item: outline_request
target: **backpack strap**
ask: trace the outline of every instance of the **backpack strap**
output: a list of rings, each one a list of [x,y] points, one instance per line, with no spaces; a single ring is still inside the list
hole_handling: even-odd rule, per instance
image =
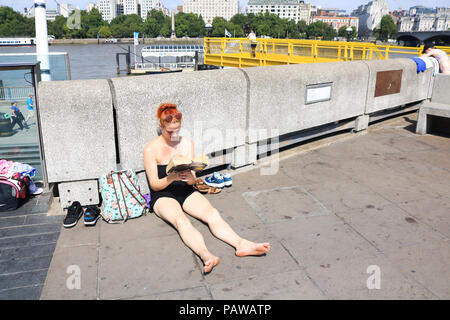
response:
[[[138,194],[144,199],[143,203],[138,199],[137,198],[132,191],[133,190],[130,190],[124,181],[123,181],[121,176],[119,176],[120,181],[121,181],[132,196],[140,205],[146,205],[145,197],[141,194],[140,190],[136,187],[132,180],[125,174],[125,175],[130,183],[135,189]]]
[[[118,208],[119,208],[119,211],[123,219],[123,222],[121,223],[124,223],[128,215],[127,213],[125,217],[124,218],[124,214],[123,216],[122,211],[120,205],[120,200],[117,193],[117,189],[115,183],[114,184],[114,179],[113,174],[118,174],[114,172],[111,172],[111,179],[113,184],[113,188],[116,196]],[[123,193],[122,194],[122,195],[124,203],[125,203],[125,199]],[[120,185],[120,182],[119,183]]]

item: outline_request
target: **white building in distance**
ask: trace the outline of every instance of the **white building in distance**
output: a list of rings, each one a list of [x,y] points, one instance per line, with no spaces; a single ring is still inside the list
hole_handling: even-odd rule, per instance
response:
[[[153,9],[159,10],[164,12],[163,7],[161,0],[141,0],[141,7],[140,5],[141,11],[141,16],[144,21],[146,20],[148,12],[152,10]]]
[[[382,17],[389,14],[389,8],[387,2],[384,0],[373,0],[367,4],[359,6],[356,10],[353,11],[351,15],[359,18],[359,36],[371,36],[375,28],[379,27]]]
[[[450,8],[438,8],[434,9],[430,8],[416,6],[411,8],[409,12],[411,16],[401,17],[398,23],[398,28],[399,32],[414,32],[437,31],[445,31],[450,29]]]
[[[97,7],[95,3],[88,3],[87,8],[86,7],[87,12],[90,12],[92,9],[97,8]]]
[[[57,9],[58,15],[61,15],[67,18],[70,16],[73,10],[79,10],[79,8],[71,4],[65,3],[58,3],[57,5]]]
[[[138,0],[122,0],[123,6],[123,14],[127,15],[132,14],[140,15],[140,12],[138,6]]]
[[[238,13],[239,0],[183,0],[183,12],[188,13],[192,13],[196,14],[201,15],[205,23],[212,22],[215,17],[222,17],[226,19],[226,20],[230,20],[234,15]]]
[[[251,13],[256,14],[268,12],[272,14],[276,14],[283,19],[295,20],[296,23],[301,20],[305,20],[309,25],[311,17],[312,7],[311,3],[306,3],[300,0],[249,0],[247,8],[247,14]]]
[[[115,0],[98,0],[98,2],[97,7],[102,16],[103,20],[110,22],[117,16],[117,1]]]

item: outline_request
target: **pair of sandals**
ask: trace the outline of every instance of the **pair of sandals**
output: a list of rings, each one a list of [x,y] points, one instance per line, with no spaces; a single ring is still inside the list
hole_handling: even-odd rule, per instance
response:
[[[216,194],[221,192],[221,189],[216,187],[209,186],[204,180],[199,178],[195,181],[194,188],[200,192],[200,193],[207,194]]]

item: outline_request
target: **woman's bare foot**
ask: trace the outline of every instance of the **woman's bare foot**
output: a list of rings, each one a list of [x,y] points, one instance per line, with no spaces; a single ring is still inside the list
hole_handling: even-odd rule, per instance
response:
[[[256,243],[243,239],[242,239],[236,249],[236,255],[240,257],[252,255],[262,255],[269,251],[270,249],[270,244],[268,243]]]
[[[208,273],[220,262],[220,258],[212,255],[210,255],[203,260],[204,262],[204,273]]]

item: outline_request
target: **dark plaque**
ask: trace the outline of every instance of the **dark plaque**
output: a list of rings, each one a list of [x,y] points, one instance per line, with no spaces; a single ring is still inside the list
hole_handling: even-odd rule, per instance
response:
[[[400,93],[401,86],[402,74],[403,70],[395,70],[391,71],[383,71],[377,72],[375,91],[375,97],[393,94]]]

